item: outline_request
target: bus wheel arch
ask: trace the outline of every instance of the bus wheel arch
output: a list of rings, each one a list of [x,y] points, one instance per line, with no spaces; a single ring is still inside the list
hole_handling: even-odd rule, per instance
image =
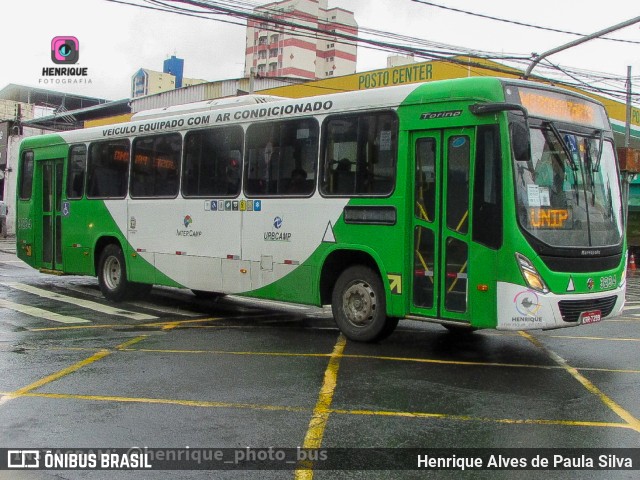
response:
[[[371,342],[384,339],[392,333],[398,324],[398,318],[387,317],[386,308],[386,292],[381,273],[374,259],[365,252],[348,250],[335,251],[327,258],[324,264],[320,281],[320,296],[323,304],[331,303],[334,318],[338,326],[345,336],[353,341]]]

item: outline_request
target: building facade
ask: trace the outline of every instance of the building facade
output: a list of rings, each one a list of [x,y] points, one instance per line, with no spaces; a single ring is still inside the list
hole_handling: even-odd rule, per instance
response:
[[[155,94],[202,83],[206,83],[206,80],[187,78],[183,77],[184,64],[184,60],[171,55],[171,58],[165,60],[163,64],[163,70],[162,72],[141,68],[132,76],[131,91],[131,98]]]
[[[347,40],[338,35],[343,34],[357,38],[358,28],[353,12],[339,8],[327,9],[327,0],[285,0],[256,8],[254,12],[265,20],[249,20],[247,28],[245,62],[245,75],[249,77],[252,72],[261,77],[288,77],[312,80],[351,74],[356,72],[357,49],[356,42]]]

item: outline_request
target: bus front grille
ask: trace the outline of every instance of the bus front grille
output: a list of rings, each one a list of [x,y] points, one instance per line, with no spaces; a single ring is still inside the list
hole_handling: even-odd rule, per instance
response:
[[[617,296],[611,296],[597,299],[581,300],[567,300],[558,302],[563,321],[568,322],[576,322],[579,320],[581,313],[589,311],[600,310],[603,318],[609,315],[613,309],[617,299]]]

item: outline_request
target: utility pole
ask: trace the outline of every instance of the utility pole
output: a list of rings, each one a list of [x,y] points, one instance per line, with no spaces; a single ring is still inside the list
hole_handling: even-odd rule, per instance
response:
[[[631,72],[631,66],[628,66],[627,69],[626,94],[626,117],[625,134],[625,138],[624,147],[630,147],[630,136],[631,122],[632,106],[631,101],[632,95]]]
[[[631,25],[640,22],[640,16],[634,18],[599,31],[568,43],[547,51],[539,55],[536,55],[524,74],[523,78],[527,79],[533,69],[541,60],[551,55],[588,41],[614,31]]]

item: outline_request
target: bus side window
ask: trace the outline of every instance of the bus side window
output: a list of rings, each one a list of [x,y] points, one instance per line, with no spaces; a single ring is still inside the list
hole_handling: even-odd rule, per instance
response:
[[[130,151],[130,145],[128,140],[109,140],[111,141],[96,142],[91,144],[89,148],[89,154],[87,170],[87,197],[92,198],[125,198],[127,191],[128,170]]]
[[[241,170],[243,143],[243,129],[238,126],[233,126],[188,132],[185,137],[184,160],[182,179],[182,192],[185,197],[237,196],[240,192]]]
[[[323,124],[321,192],[326,195],[349,196],[378,196],[392,194],[395,184],[398,129],[398,120],[394,112],[366,112],[366,113],[335,116],[329,117]]]
[[[499,134],[498,125],[478,126],[476,145],[476,159],[473,201],[473,213],[472,240],[494,249],[500,249],[503,239],[502,204],[502,173]]]
[[[33,151],[24,151],[22,158],[22,162],[20,172],[19,192],[18,192],[20,200],[30,200],[32,193],[33,178],[34,170],[34,155]]]
[[[315,186],[319,128],[315,119],[301,118],[293,120],[252,124],[247,131],[247,156],[245,162],[245,193],[249,196],[308,196],[313,193]]]
[[[177,197],[179,186],[179,172],[182,141],[181,135],[177,133],[152,136],[136,138],[133,143],[133,164],[131,170],[131,178],[130,193],[131,197]]]
[[[68,160],[67,175],[67,199],[81,199],[84,193],[84,180],[86,168],[87,150],[85,145],[75,145],[71,147]]]

